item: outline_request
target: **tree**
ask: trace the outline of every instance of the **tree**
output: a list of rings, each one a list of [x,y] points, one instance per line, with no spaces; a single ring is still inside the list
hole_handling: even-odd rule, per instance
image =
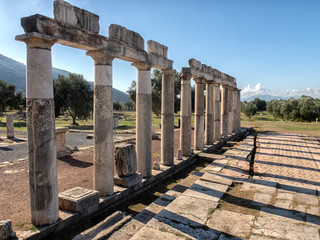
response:
[[[114,103],[113,101],[113,109],[119,111],[123,110],[122,109],[122,106],[119,101],[115,101]]]
[[[243,108],[243,112],[245,115],[246,116],[247,116],[250,120],[252,116],[256,114],[257,110],[257,109],[256,105],[252,102],[250,102],[246,104],[245,105]]]
[[[126,91],[128,94],[130,99],[135,103],[136,103],[136,81],[132,80],[131,85],[127,91]]]
[[[267,104],[265,100],[262,100],[258,98],[253,98],[255,99],[251,101],[252,103],[256,105],[257,109],[257,111],[266,111],[266,104]]]
[[[161,113],[161,100],[162,82],[162,73],[160,70],[154,69],[152,73],[151,79],[152,93],[152,110],[158,117]]]
[[[76,122],[76,118],[88,118],[92,110],[93,104],[93,91],[92,91],[89,83],[84,79],[83,75],[76,74],[70,73],[68,78],[62,75],[58,75],[58,78],[54,82],[54,94],[55,108],[56,116],[60,115],[61,112],[67,111],[72,118],[74,125],[78,125]]]
[[[132,101],[129,101],[125,103],[125,106],[127,110],[133,110],[134,104]]]
[[[17,92],[19,93],[15,94],[16,88],[16,86],[12,84],[7,84],[5,81],[1,80],[0,81],[0,111],[4,111],[8,108],[11,110],[15,109],[20,110],[22,110],[23,107],[25,107],[25,98],[22,93],[23,92]]]

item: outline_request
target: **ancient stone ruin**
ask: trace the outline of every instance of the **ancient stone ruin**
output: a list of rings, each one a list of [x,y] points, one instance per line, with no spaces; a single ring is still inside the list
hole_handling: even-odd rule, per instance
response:
[[[174,154],[174,76],[173,61],[168,59],[168,47],[152,40],[147,41],[147,52],[144,40],[139,34],[119,25],[111,24],[109,28],[109,36],[99,35],[99,16],[60,0],[54,0],[54,19],[38,14],[22,18],[21,23],[25,33],[17,36],[16,40],[25,42],[27,47],[27,112],[30,199],[32,218],[32,223],[38,226],[55,223],[59,218],[59,200],[58,196],[56,138],[53,92],[51,51],[51,47],[55,44],[60,44],[84,50],[88,56],[94,59],[94,175],[94,190],[99,192],[100,196],[113,196],[116,201],[114,190],[114,149],[113,140],[112,63],[115,58],[130,62],[137,70],[136,109],[136,146],[135,151],[137,162],[126,163],[127,168],[117,172],[120,177],[129,177],[136,174],[136,170],[145,179],[152,179],[152,157],[151,144],[152,140],[151,77],[151,68],[161,69],[162,75],[161,144],[161,166],[172,166],[176,164]],[[192,151],[191,146],[191,100],[190,81],[192,77],[196,84],[195,117],[195,146],[196,150],[202,150],[205,143],[210,145],[240,128],[240,90],[236,88],[236,79],[193,59],[189,59],[189,68],[182,68],[181,97],[181,130],[180,147],[182,156],[190,156]],[[66,198],[72,198],[72,193],[76,192],[75,201],[81,201],[80,197],[86,195],[86,190],[74,189],[64,194]],[[206,109],[204,109],[204,84],[206,84]],[[206,112],[206,121],[204,130],[204,112]],[[75,212],[80,210],[74,205]],[[149,181],[144,181],[144,187]],[[222,98],[220,91],[222,85]],[[108,201],[101,204],[106,205]]]

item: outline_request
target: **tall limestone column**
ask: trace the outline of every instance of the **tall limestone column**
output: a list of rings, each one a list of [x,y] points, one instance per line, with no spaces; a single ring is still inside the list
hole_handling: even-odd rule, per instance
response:
[[[148,177],[152,176],[152,112],[152,107],[151,84],[151,73],[150,71],[152,67],[151,65],[144,63],[133,63],[132,66],[136,67],[138,71],[137,74],[136,100],[136,151],[138,166],[138,172],[142,174],[143,177]]]
[[[236,88],[233,88],[233,126],[232,124],[233,128],[233,132],[236,132],[237,128],[237,112],[238,108],[237,99],[237,92]]]
[[[221,117],[221,101],[220,84],[218,83],[214,83],[214,141],[220,141],[221,137],[221,125],[220,121]]]
[[[176,71],[172,69],[168,69],[166,70],[162,70],[162,92],[161,115],[161,163],[168,166],[174,164],[174,75]]]
[[[206,116],[205,121],[206,119],[205,130],[205,143],[209,145],[213,145],[214,143],[214,121],[215,123],[214,114],[214,86],[213,81],[207,81],[206,84]]]
[[[228,107],[227,109],[228,101],[228,86],[227,86],[223,84],[222,87],[222,95],[221,112],[221,133],[223,137],[227,137],[228,135]]]
[[[228,135],[231,135],[233,131],[233,106],[234,108],[233,103],[233,88],[229,86],[228,87],[228,99],[227,103],[228,117],[228,128],[227,126],[228,131]]]
[[[180,130],[180,143],[181,155],[184,156],[190,156],[191,154],[191,83],[190,78],[191,80],[191,75],[182,75],[181,79],[181,108],[180,117],[181,121]]]
[[[55,42],[55,38],[35,33],[17,36],[15,40],[23,41],[27,44],[26,93],[28,144],[29,174],[30,201],[31,209],[31,222],[38,226],[51,224],[57,221],[59,217],[58,192],[56,153],[56,142],[54,104],[52,72],[51,47]]]
[[[194,79],[195,83],[195,121],[194,142],[194,146],[196,150],[203,150],[204,146],[204,86],[203,79],[201,78],[196,78]]]
[[[114,58],[99,51],[90,51],[86,53],[94,59],[94,162],[94,189],[100,192],[100,195],[110,195],[114,193],[114,159],[113,136],[113,111],[112,88],[112,62]]]
[[[238,108],[237,115],[237,129],[240,129],[241,125],[241,103],[240,94],[241,90],[239,89],[237,89],[237,110]]]

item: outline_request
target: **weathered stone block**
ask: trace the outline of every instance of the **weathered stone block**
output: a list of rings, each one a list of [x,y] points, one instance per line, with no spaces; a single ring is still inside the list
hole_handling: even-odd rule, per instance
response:
[[[14,115],[7,115],[6,118],[7,135],[7,138],[14,138]]]
[[[196,60],[197,59],[191,58],[193,59],[189,59],[189,64],[190,68],[202,69],[201,68],[201,62]]]
[[[162,57],[167,58],[167,55],[168,47],[157,42],[152,40],[148,40],[147,43],[147,49],[148,53],[152,53]]]
[[[81,9],[70,4],[62,0],[55,0],[54,3],[54,19],[60,21],[61,21],[75,27],[75,26],[91,31],[95,33],[99,33],[99,16],[93,13],[83,9]]]
[[[115,150],[115,160],[116,170],[119,177],[122,177],[129,176],[136,173],[137,169],[137,164],[136,153],[134,145],[130,144],[122,144],[118,146],[117,146]]]
[[[56,131],[56,145],[57,157],[62,157],[68,155],[70,155],[70,152],[66,145],[66,132],[70,129],[66,127],[60,127],[55,129]]]
[[[125,187],[131,187],[135,185],[140,183],[142,180],[142,175],[140,174],[133,174],[133,175],[122,177],[117,177],[117,175],[114,179],[115,184],[118,185]]]
[[[110,39],[114,39],[125,43],[139,50],[143,50],[144,52],[144,40],[141,36],[141,35],[122,26],[115,24],[111,24],[109,27],[109,37]]]
[[[6,240],[12,238],[14,238],[16,235],[14,231],[13,233],[11,220],[7,219],[9,220],[6,220],[0,221],[0,240]]]
[[[59,209],[61,210],[65,210],[71,212],[79,212],[89,207],[99,203],[99,192],[94,190],[91,190],[80,187],[76,187],[59,194]]]

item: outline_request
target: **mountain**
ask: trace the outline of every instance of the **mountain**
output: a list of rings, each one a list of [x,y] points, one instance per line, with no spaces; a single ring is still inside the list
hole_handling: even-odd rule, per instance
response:
[[[275,99],[289,99],[290,97],[273,96],[271,95],[253,95],[255,96],[251,96],[246,98],[241,98],[241,101],[245,101],[249,102],[255,99],[255,98],[259,98],[261,100],[269,101]],[[293,97],[296,98],[300,98],[298,97]]]
[[[5,56],[1,54],[0,55],[0,79],[10,84],[12,84],[16,85],[17,91],[21,91],[25,93],[26,89],[26,66],[23,64]],[[113,101],[119,101],[120,103],[124,103],[130,101],[131,101],[126,93],[123,92],[114,88],[113,89]],[[52,70],[52,76],[54,80],[55,79],[59,76],[57,75],[60,74],[67,76],[69,75],[69,72],[65,70],[54,68]],[[92,88],[93,86],[93,82],[88,82],[91,86]]]

